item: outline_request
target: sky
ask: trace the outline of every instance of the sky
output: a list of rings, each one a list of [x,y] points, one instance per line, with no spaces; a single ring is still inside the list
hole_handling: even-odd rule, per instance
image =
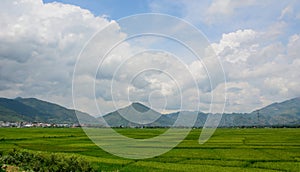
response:
[[[150,106],[159,111],[166,113],[182,109],[187,110],[194,110],[223,112],[250,112],[274,102],[278,102],[300,96],[300,2],[296,0],[277,1],[269,0],[262,1],[256,0],[206,0],[202,1],[190,0],[155,0],[151,1],[135,0],[128,1],[120,0],[56,0],[2,0],[0,9],[0,97],[14,98],[19,97],[34,97],[59,104],[71,108],[76,104],[76,108],[94,115],[101,115],[127,105],[133,102],[138,101]],[[144,36],[125,41],[112,51],[107,58],[100,63],[100,55],[104,55],[116,40],[123,40],[132,32],[138,32],[147,26],[157,31],[182,38],[193,45],[198,45],[202,47],[208,43],[213,50],[215,56],[211,56],[205,52],[201,61],[198,60],[184,48],[172,40],[156,36]],[[126,23],[129,16],[136,15],[143,13],[166,14],[170,17],[160,15],[161,21],[144,20],[140,24],[132,22]],[[171,24],[173,15],[184,26],[175,31],[176,26]],[[194,37],[190,25],[202,32],[202,38]],[[94,37],[98,32],[100,41],[95,44],[98,48],[93,48],[93,44],[88,42]],[[88,52],[84,49],[87,44],[92,48]],[[208,42],[202,44],[203,37]],[[80,54],[88,58],[80,58]],[[96,93],[91,95],[91,89]]]

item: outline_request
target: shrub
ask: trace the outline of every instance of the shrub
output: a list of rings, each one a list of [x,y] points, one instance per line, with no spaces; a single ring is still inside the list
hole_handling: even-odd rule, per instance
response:
[[[0,153],[0,164],[5,164],[14,165],[20,167],[25,170],[34,171],[39,171],[60,172],[67,171],[72,172],[95,171],[91,166],[91,164],[83,159],[73,155],[71,156],[65,156],[58,154],[50,153],[52,154],[38,153],[33,153],[22,150],[18,150],[14,149],[2,155]]]

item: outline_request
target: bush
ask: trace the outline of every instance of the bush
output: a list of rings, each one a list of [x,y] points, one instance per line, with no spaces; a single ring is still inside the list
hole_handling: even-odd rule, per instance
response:
[[[71,172],[95,171],[91,166],[91,164],[83,159],[73,155],[71,156],[66,156],[58,154],[50,153],[52,154],[38,153],[33,153],[25,151],[13,149],[5,154],[1,155],[0,156],[0,164],[5,164],[14,165],[20,167],[25,170],[32,171],[58,172],[62,172],[66,171]]]
[[[4,172],[4,169],[2,169],[3,165],[0,161],[0,172]],[[1,158],[0,160],[1,162]]]

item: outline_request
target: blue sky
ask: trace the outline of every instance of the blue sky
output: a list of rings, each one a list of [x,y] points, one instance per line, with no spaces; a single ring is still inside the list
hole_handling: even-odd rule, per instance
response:
[[[59,2],[67,4],[71,4],[76,5],[89,10],[96,16],[100,15],[106,15],[111,19],[116,20],[123,17],[130,15],[138,14],[141,13],[150,12],[149,5],[148,7],[147,1],[139,0],[124,1],[120,0],[59,0],[55,2]],[[56,1],[50,0],[44,0],[45,3],[50,2],[54,2]]]
[[[129,105],[128,96],[123,93],[133,93],[130,98],[148,105],[149,94],[161,105],[165,104],[164,100],[168,100],[168,105],[164,108],[160,107],[156,110],[168,112],[180,109],[180,104],[175,86],[165,80],[169,77],[163,76],[163,72],[145,73],[138,76],[135,84],[129,83],[130,77],[135,70],[157,65],[161,71],[168,71],[178,78],[178,82],[182,89],[182,94],[186,96],[189,102],[198,103],[202,111],[209,111],[211,94],[222,95],[222,91],[226,85],[226,112],[249,112],[272,103],[300,96],[300,61],[299,57],[300,43],[300,1],[296,0],[277,1],[271,0],[206,0],[202,1],[194,0],[103,0],[24,0],[2,0],[0,10],[0,97],[34,97],[53,102],[72,108],[73,71],[79,54],[91,36],[106,26],[110,26],[98,44],[101,48],[93,50],[91,54],[98,54],[85,62],[78,74],[80,79],[78,85],[84,95],[88,85],[96,82],[101,84],[96,91],[96,101],[105,113],[116,109],[111,97],[111,84],[108,79],[112,79],[116,84],[116,88],[119,97],[116,103],[122,106]],[[177,51],[183,53],[177,44],[169,44],[167,40],[160,41],[160,44],[155,45],[155,39],[148,37],[141,38],[121,44],[107,61],[104,71],[106,78],[95,78],[90,70],[98,65],[99,56],[106,54],[102,50],[113,41],[126,38],[122,23],[114,22],[122,18],[139,13],[158,13],[171,15],[187,21],[204,33],[223,67],[227,83],[217,83],[209,89],[208,74],[204,72],[205,66],[210,69],[209,73],[216,76],[220,70],[216,65],[215,61],[206,54],[203,55],[204,65],[191,58],[180,55],[185,66],[190,70],[200,87],[196,89],[191,87],[192,80],[182,72],[183,68],[171,55]],[[132,58],[129,64],[124,64],[120,70],[124,72],[115,78],[111,78],[117,65],[123,64],[124,60],[133,53],[148,46],[153,43],[154,47],[167,47],[171,45],[170,53],[164,52],[140,53],[142,61]],[[130,28],[137,30],[146,26],[163,31],[168,30],[175,32],[177,27],[170,27],[168,20],[158,26],[148,20],[144,20],[136,27],[136,23],[131,23]],[[93,96],[80,96],[78,109],[96,115],[100,113],[92,106],[95,101]],[[223,101],[217,99],[223,96],[216,96],[216,104],[222,105]],[[187,30],[179,30],[178,35],[188,34]],[[198,91],[201,101],[197,102],[197,93]],[[190,38],[195,42],[200,40]],[[187,111],[194,109],[186,107]]]
[[[215,12],[209,16],[205,12],[215,1],[210,0],[202,1],[201,2],[194,0],[187,1],[175,0],[176,1],[168,0],[155,0],[151,1],[147,0],[133,0],[129,1],[123,0],[57,0],[56,1],[50,0],[42,0],[46,3],[51,2],[59,2],[67,4],[72,4],[88,10],[97,16],[106,16],[111,20],[115,20],[132,15],[143,13],[160,13],[167,14],[185,19],[186,20],[196,26],[207,35],[208,38],[212,41],[216,41],[221,38],[222,34],[234,31],[240,29],[246,29],[250,28],[262,31],[267,29],[277,22],[284,22],[288,25],[285,29],[286,34],[290,34],[295,33],[300,26],[299,21],[295,20],[295,17],[290,16],[292,12],[295,16],[298,11],[299,14],[300,4],[296,0],[288,1],[283,1],[277,2],[270,0],[262,2],[256,1],[241,1],[237,3],[233,1],[224,1],[223,2],[224,7],[215,7],[219,8],[220,12]],[[284,9],[289,7],[293,10],[287,10],[286,14],[280,18]],[[286,41],[287,36],[282,36],[280,40]],[[227,9],[229,10],[224,10],[221,8]],[[204,21],[206,20],[212,20],[210,21]],[[222,2],[222,1],[216,1],[217,2]]]

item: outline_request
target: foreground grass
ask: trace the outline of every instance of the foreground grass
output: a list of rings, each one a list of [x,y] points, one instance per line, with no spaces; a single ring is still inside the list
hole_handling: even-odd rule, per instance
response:
[[[218,129],[210,140],[206,143],[202,145],[198,144],[198,140],[201,130],[196,129],[191,131],[187,138],[176,147],[170,151],[160,156],[149,159],[141,160],[134,160],[126,159],[114,156],[102,150],[93,143],[89,139],[80,128],[70,129],[72,128],[0,128],[0,151],[6,151],[15,148],[32,152],[42,153],[46,154],[53,153],[67,157],[73,155],[78,156],[91,163],[94,168],[104,171],[293,171],[298,172],[300,168],[300,129]],[[165,131],[165,129],[116,129],[120,133],[130,137],[139,139],[153,137]]]

